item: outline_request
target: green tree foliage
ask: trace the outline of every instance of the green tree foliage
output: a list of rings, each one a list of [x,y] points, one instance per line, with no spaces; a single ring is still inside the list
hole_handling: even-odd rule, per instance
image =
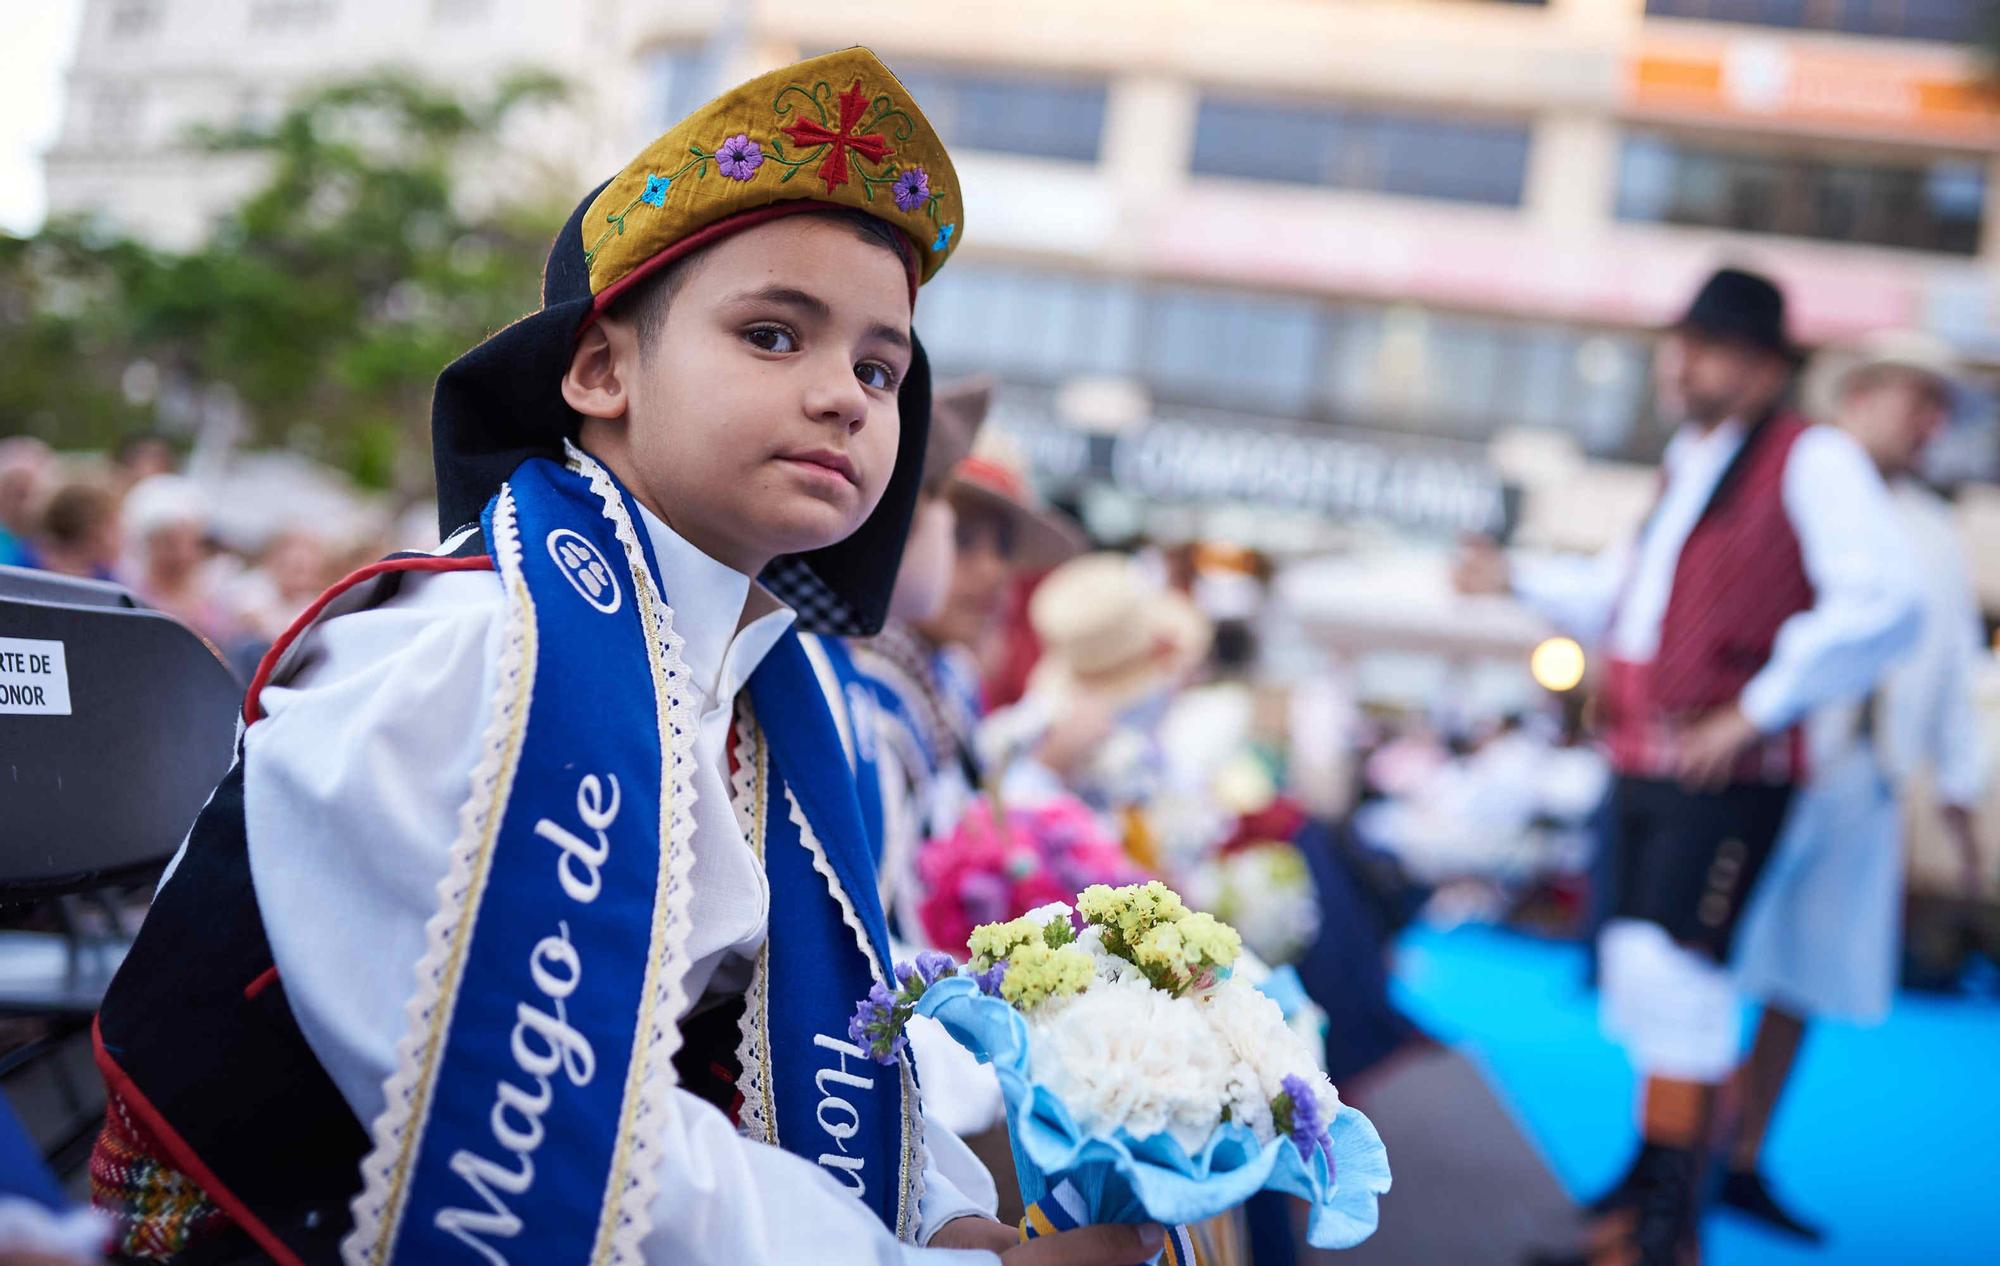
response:
[[[156,425],[157,393],[223,393],[239,403],[253,442],[298,447],[345,468],[365,483],[420,495],[428,485],[428,403],[434,376],[451,358],[536,304],[541,259],[577,176],[540,170],[502,147],[508,129],[562,95],[558,82],[537,74],[512,77],[472,104],[386,71],[307,95],[267,124],[199,134],[193,141],[212,152],[256,154],[267,171],[263,187],[225,217],[204,246],[186,255],[160,251],[77,224],[53,224],[31,239],[0,238],[0,432],[35,432],[64,447],[96,446]]]

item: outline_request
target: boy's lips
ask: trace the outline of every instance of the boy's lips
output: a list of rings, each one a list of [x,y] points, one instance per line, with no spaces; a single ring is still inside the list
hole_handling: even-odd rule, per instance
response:
[[[799,452],[780,454],[780,459],[793,463],[815,467],[837,475],[858,487],[858,473],[852,461],[846,454],[830,449],[813,449]]]

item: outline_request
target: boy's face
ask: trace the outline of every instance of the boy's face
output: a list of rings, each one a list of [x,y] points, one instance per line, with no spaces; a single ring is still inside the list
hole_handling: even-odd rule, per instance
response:
[[[901,621],[918,622],[933,619],[942,607],[951,586],[956,554],[954,538],[956,515],[950,500],[942,494],[926,494],[918,500],[891,597],[890,616]]]
[[[1012,524],[993,511],[969,504],[959,506],[955,527],[955,557],[948,591],[941,607],[932,618],[920,622],[920,630],[937,644],[979,647],[1004,616],[1009,586],[1014,577],[1014,534]]]
[[[586,418],[581,442],[620,477],[640,501],[709,556],[753,576],[775,556],[822,548],[852,535],[879,503],[895,466],[900,428],[897,394],[911,361],[908,275],[897,255],[859,237],[850,224],[798,215],[746,229],[712,246],[691,263],[649,343],[630,320],[607,317],[584,333],[564,393]]]

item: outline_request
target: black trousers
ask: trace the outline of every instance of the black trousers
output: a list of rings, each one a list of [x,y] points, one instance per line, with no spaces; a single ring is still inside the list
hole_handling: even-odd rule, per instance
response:
[[[1741,916],[1778,839],[1794,792],[1790,785],[1737,784],[1714,792],[1689,791],[1676,782],[1620,776],[1614,784],[1611,819],[1612,916],[1655,922],[1681,943],[1726,961]]]

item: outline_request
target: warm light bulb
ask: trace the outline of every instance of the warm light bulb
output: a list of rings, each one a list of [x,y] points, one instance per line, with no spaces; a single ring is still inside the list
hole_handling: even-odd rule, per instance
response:
[[[1583,650],[1577,642],[1567,637],[1556,637],[1545,640],[1535,648],[1530,657],[1530,671],[1535,681],[1544,688],[1559,694],[1573,689],[1582,681],[1585,671],[1585,658]]]

